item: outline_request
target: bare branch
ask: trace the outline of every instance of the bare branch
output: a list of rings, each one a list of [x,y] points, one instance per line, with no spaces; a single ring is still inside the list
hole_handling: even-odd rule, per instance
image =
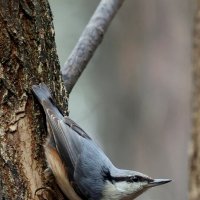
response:
[[[101,42],[106,31],[111,21],[118,10],[121,6],[124,1],[125,0],[101,0],[101,1],[89,22],[84,30],[77,43],[64,65],[61,69],[62,76],[63,78],[64,84],[68,92],[69,93],[70,93],[73,87],[88,63],[95,51],[98,46]]]

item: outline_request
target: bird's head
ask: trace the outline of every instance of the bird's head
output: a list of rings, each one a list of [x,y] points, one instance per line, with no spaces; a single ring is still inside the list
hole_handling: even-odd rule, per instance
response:
[[[103,193],[103,199],[105,199],[128,200],[130,200],[134,199],[141,194],[150,188],[161,185],[167,183],[171,181],[170,179],[153,179],[146,175],[138,172],[118,169],[117,171],[114,171],[113,175],[111,171],[110,176],[106,181]]]

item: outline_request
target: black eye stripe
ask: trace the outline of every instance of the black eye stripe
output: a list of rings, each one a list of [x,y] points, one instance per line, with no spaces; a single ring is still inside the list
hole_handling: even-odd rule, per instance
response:
[[[125,176],[127,177],[112,177],[114,181],[119,182],[125,181],[128,182],[136,182],[143,181],[143,178],[138,176],[128,176],[130,177]]]
[[[139,176],[135,175],[137,176],[130,176],[126,177],[128,176],[124,177],[112,177],[112,179],[116,182],[120,182],[124,181],[132,183],[135,182],[142,182],[147,181],[147,182],[151,179]]]
[[[139,175],[131,176],[120,176],[116,177],[112,176],[109,170],[107,169],[102,169],[102,176],[104,177],[104,181],[107,180],[111,182],[123,182],[123,181],[131,183],[142,182],[146,182],[144,181],[148,182],[152,181],[152,179],[147,177],[137,176]]]

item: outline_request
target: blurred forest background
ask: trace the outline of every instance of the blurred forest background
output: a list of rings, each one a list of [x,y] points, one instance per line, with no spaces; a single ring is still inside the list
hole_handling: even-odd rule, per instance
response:
[[[153,0],[149,1],[143,0],[126,0],[109,28],[105,38],[70,95],[69,107],[70,117],[82,126],[102,147],[106,153],[118,167],[140,171],[156,178],[169,178],[174,179],[172,183],[151,190],[137,199],[139,200],[186,200],[188,195],[188,169],[189,141],[191,132],[190,123],[191,77],[191,66],[193,18],[195,9],[194,1],[186,0]],[[61,65],[63,65],[99,2],[95,0],[61,0],[57,1],[49,0],[54,17],[54,23],[56,35],[57,50]]]

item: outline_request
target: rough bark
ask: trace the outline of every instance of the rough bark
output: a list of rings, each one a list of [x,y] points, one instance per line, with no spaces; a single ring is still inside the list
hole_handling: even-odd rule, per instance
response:
[[[56,96],[57,101],[62,107],[61,102],[66,104],[67,100],[62,98],[66,96],[62,86],[59,74],[60,69],[54,41],[54,30],[52,22],[52,15],[47,0],[12,0],[8,1],[2,0],[0,2],[0,95],[0,199],[8,200],[29,199],[35,199],[35,190],[44,184],[44,177],[43,172],[46,167],[42,145],[47,134],[43,116],[41,116],[40,108],[34,98],[30,89],[32,84],[44,82],[50,87]],[[63,106],[67,109],[67,104]]]
[[[193,99],[192,103],[193,107],[193,124],[192,139],[190,149],[190,182],[189,184],[190,188],[189,193],[189,199],[192,200],[199,200],[200,198],[200,0],[197,0],[197,9],[195,19],[194,43],[193,62]]]

